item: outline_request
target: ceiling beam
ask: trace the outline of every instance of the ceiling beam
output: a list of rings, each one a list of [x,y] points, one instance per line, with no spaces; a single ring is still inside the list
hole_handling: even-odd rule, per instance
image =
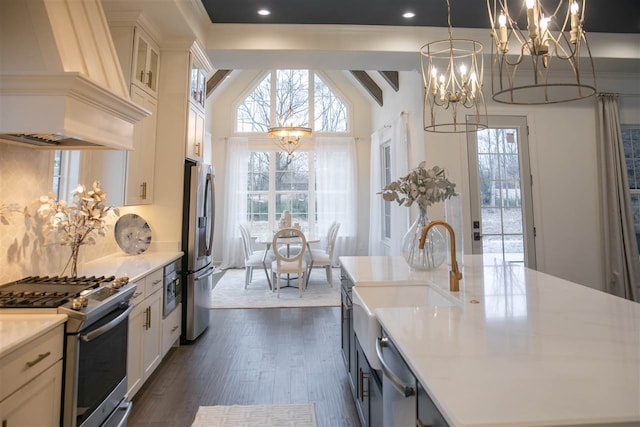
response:
[[[233,70],[217,70],[211,78],[207,81],[206,90],[206,97],[208,97],[219,85],[231,72]]]
[[[383,106],[383,91],[369,75],[366,71],[358,70],[350,70],[351,73],[367,91],[376,101],[380,106]]]
[[[399,90],[399,75],[398,71],[378,71],[379,73],[387,82],[394,90],[396,92],[400,91]]]

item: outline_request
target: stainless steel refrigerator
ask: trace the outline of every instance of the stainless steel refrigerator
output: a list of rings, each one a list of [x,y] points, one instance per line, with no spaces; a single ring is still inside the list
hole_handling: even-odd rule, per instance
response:
[[[182,273],[183,277],[182,302],[182,329],[181,342],[193,341],[206,330],[209,325],[209,311],[208,304],[215,284],[222,272],[214,268],[212,261],[212,251],[214,231],[215,199],[215,191],[214,187],[215,171],[211,165],[186,160],[184,171],[184,188],[182,238],[182,249],[184,253]]]

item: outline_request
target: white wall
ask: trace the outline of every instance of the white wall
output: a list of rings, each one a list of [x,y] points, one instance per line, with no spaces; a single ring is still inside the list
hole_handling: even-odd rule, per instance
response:
[[[223,217],[229,213],[224,204],[226,176],[231,173],[225,166],[227,138],[235,136],[234,130],[235,106],[261,78],[263,70],[235,70],[214,92],[207,100],[207,128],[212,137],[211,142],[212,163],[216,168],[216,212],[214,240],[214,262],[221,263],[223,251],[221,226],[223,222]],[[358,229],[357,254],[366,255],[368,245],[369,209],[369,152],[371,128],[371,104],[364,94],[354,86],[345,73],[338,71],[326,71],[321,74],[350,105],[353,115],[351,123],[352,129],[351,135],[356,139],[358,178]]]
[[[530,129],[529,142],[533,179],[534,219],[537,231],[536,250],[538,270],[598,289],[603,289],[602,278],[603,272],[599,177],[596,138],[596,98],[548,106],[507,106],[489,101],[487,105],[489,115],[525,115]],[[465,227],[465,253],[470,253],[470,222],[466,134],[438,134],[423,132],[425,157],[429,165],[436,164],[446,169],[451,180],[456,183],[463,196]],[[640,97],[624,95],[637,92],[640,82],[640,75],[604,75],[598,78],[598,89],[603,92],[621,93],[621,115],[623,123],[640,123]],[[405,108],[400,101],[389,101],[395,111],[379,109],[373,114],[373,126],[378,129],[392,116]],[[422,127],[422,116],[410,114],[409,118],[412,129]],[[444,217],[442,204],[431,208],[431,219]],[[409,91],[422,92],[419,78],[408,79],[414,85]],[[490,93],[485,92],[490,101]]]

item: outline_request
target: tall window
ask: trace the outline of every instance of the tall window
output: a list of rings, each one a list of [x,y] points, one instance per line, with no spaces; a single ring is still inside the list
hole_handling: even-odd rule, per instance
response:
[[[248,164],[247,219],[254,233],[267,232],[273,228],[285,210],[291,211],[293,223],[298,222],[304,230],[317,230],[316,161],[312,144],[297,150],[290,159],[282,152],[265,148],[264,137],[269,127],[276,125],[312,126],[314,134],[346,134],[349,130],[349,113],[347,105],[321,76],[310,70],[271,70],[259,81],[238,104],[236,111],[235,129],[237,133],[249,134],[250,154]]]
[[[380,146],[381,153],[381,158],[382,184],[381,188],[385,187],[391,183],[391,148],[390,141],[388,141]],[[383,200],[382,204],[383,208],[382,219],[382,235],[384,239],[391,239],[391,202]]]
[[[249,156],[248,169],[247,205],[248,209],[247,220],[251,225],[251,229],[256,233],[266,233],[273,229],[284,211],[288,210],[292,216],[292,222],[300,224],[303,229],[308,230],[316,229],[317,217],[316,210],[315,177],[314,173],[315,163],[313,154],[309,152],[299,152],[289,161],[286,154],[278,151],[252,151]]]
[[[53,152],[51,162],[51,191],[56,194],[56,198],[68,201],[72,200],[73,192],[79,183],[81,151],[71,150],[57,150]]]
[[[624,146],[631,200],[633,216],[635,227],[635,233],[638,246],[640,251],[640,125],[630,126],[629,124],[622,127],[622,138]]]

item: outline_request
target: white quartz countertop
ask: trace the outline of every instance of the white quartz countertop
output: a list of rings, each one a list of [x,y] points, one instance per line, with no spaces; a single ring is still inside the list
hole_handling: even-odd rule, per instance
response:
[[[117,277],[125,276],[129,277],[130,281],[135,281],[172,262],[182,257],[183,252],[178,252],[168,251],[166,252],[148,252],[138,255],[129,255],[122,253],[113,254],[105,257],[94,260],[80,266],[78,273],[80,275],[104,275],[108,276],[113,275]]]
[[[640,426],[640,304],[636,303],[516,265],[497,263],[484,266],[481,256],[466,256],[460,292],[449,293],[446,265],[432,272],[408,273],[406,265],[389,272],[403,258],[381,259],[386,257],[341,257],[342,265],[357,287],[388,280],[389,302],[394,300],[393,294],[402,290],[394,280],[434,285],[460,300],[459,306],[380,307],[375,310],[376,316],[438,408],[451,426],[539,426],[600,424],[609,426],[617,422]]]
[[[68,316],[59,314],[3,314],[0,314],[0,358],[14,350],[41,336],[47,332],[66,322]]]

